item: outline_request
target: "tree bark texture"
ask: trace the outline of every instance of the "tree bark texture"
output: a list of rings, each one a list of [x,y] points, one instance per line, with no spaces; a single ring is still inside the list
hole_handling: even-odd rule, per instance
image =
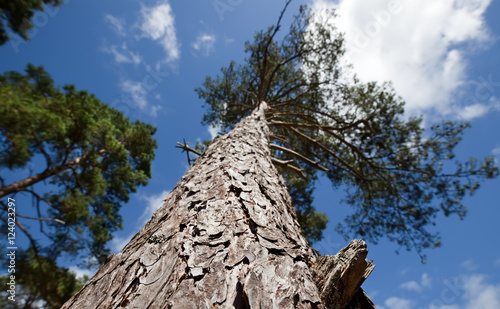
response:
[[[285,183],[273,165],[269,148],[269,131],[264,114],[266,104],[262,103],[253,113],[244,119],[229,133],[215,139],[202,156],[197,159],[151,219],[133,238],[119,254],[110,256],[106,262],[84,287],[65,304],[63,308],[276,308],[323,308],[318,291],[308,266],[316,261],[316,256],[301,234]]]

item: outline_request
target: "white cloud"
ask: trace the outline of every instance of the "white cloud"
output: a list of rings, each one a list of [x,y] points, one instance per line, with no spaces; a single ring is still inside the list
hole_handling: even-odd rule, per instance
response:
[[[390,297],[385,301],[384,305],[389,309],[410,309],[414,308],[414,301],[407,299],[400,298],[396,297]]]
[[[174,23],[174,16],[171,7],[167,2],[153,7],[142,7],[141,11],[142,21],[140,27],[143,37],[146,37],[158,42],[163,48],[167,54],[165,60],[166,62],[170,62],[176,60],[180,57],[180,51],[176,35],[176,31]]]
[[[205,34],[200,34],[192,44],[193,49],[197,52],[199,52],[204,56],[209,56],[212,51],[213,53],[216,40],[216,39],[215,35]]]
[[[423,273],[421,279],[421,286],[425,288],[431,288],[432,286],[432,280],[428,274],[427,273]]]
[[[74,273],[75,274],[77,278],[83,278],[85,275],[89,277],[90,278],[95,274],[97,270],[95,269],[86,269],[80,268],[76,266],[70,266],[69,269],[69,271]]]
[[[410,281],[408,282],[407,282],[400,284],[400,288],[410,291],[422,292],[422,287],[415,281]]]
[[[132,101],[140,108],[143,109],[148,105],[147,96],[147,92],[145,88],[143,86],[141,82],[138,82],[130,80],[125,80],[120,83],[121,90],[127,93],[131,96]]]
[[[496,309],[500,308],[500,285],[496,285],[488,284],[484,283],[486,277],[482,275],[472,275],[474,276],[465,277],[463,281],[465,292],[464,298],[467,302],[465,309]]]
[[[437,305],[431,304],[429,307],[429,309],[460,309],[460,307],[456,305]]]
[[[163,206],[164,201],[170,192],[165,190],[160,193],[159,194],[145,197],[142,197],[143,200],[147,201],[147,204],[143,213],[139,218],[139,225],[142,227],[148,221],[149,221],[156,210]]]
[[[488,41],[489,34],[484,21],[484,13],[492,0],[448,0],[444,1],[424,0],[419,1],[405,0],[396,1],[378,0],[369,1],[357,0],[341,0],[336,4],[330,1],[315,0],[313,8],[318,9],[327,7],[335,8],[339,16],[334,22],[341,31],[346,33],[347,60],[354,65],[354,70],[362,81],[392,81],[396,90],[407,102],[406,108],[411,114],[434,110],[443,114],[454,114],[461,109],[456,101],[459,88],[466,83],[467,53]],[[479,104],[466,110],[470,113],[467,117],[464,110],[457,116],[470,118],[484,115],[486,109]]]
[[[108,14],[106,14],[104,18],[106,22],[108,22],[113,30],[119,35],[121,36],[125,36],[126,34],[125,30],[124,29],[124,24],[125,24],[124,20],[113,16]]]
[[[224,46],[227,47],[235,42],[236,41],[232,38],[224,38]]]
[[[475,104],[467,106],[458,111],[458,117],[461,119],[465,120],[469,120],[483,116],[489,112],[490,111],[490,107],[486,105],[477,103],[479,104]]]
[[[112,253],[116,253],[121,252],[123,248],[127,245],[135,234],[136,233],[132,233],[125,237],[114,237],[110,242],[110,249]]]
[[[474,262],[472,259],[468,259],[461,263],[460,266],[461,268],[467,271],[474,271],[478,269],[478,267]]]
[[[121,47],[117,45],[112,45],[108,47],[103,48],[102,50],[106,53],[108,53],[114,56],[114,60],[118,63],[127,63],[140,64],[142,61],[142,57],[137,53],[135,53],[129,50],[126,43],[122,43]]]
[[[449,282],[444,284],[445,288],[441,292],[441,297],[432,301],[426,308],[433,309],[495,309],[500,308],[500,284],[494,284],[486,283],[486,276],[478,274],[457,278],[457,285],[450,286]]]
[[[421,277],[421,278],[420,282],[412,281],[407,282],[400,284],[400,288],[410,291],[421,292],[426,288],[430,288],[432,285],[432,280],[428,274],[427,273],[423,273]]]
[[[208,129],[210,136],[211,134],[211,139],[213,140],[221,131],[221,126],[217,125],[219,126],[209,126]]]

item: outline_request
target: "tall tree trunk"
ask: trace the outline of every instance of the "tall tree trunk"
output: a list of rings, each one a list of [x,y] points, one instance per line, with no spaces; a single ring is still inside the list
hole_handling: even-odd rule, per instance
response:
[[[271,162],[268,137],[269,131],[264,114],[267,104],[263,102],[252,114],[244,119],[228,134],[215,139],[205,152],[191,167],[149,222],[133,238],[119,254],[110,256],[106,262],[86,285],[65,304],[63,308],[241,308],[321,308],[320,299],[309,269],[308,264],[315,262],[316,256],[301,234],[285,183]]]

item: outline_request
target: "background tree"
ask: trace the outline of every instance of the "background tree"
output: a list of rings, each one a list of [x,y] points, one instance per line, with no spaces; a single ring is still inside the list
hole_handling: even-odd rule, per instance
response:
[[[0,45],[5,44],[10,38],[6,30],[6,26],[19,35],[25,40],[29,40],[28,34],[28,30],[32,29],[33,27],[31,20],[36,11],[44,11],[44,5],[58,6],[64,2],[61,0],[32,0],[14,1],[2,0],[0,3]]]
[[[375,242],[383,235],[409,249],[414,247],[423,258],[422,248],[440,245],[439,234],[428,231],[435,223],[436,215],[441,211],[447,216],[455,213],[462,219],[467,212],[461,201],[466,194],[471,194],[478,188],[480,179],[497,177],[499,171],[491,156],[481,161],[473,159],[464,162],[446,163],[454,158],[453,152],[468,124],[448,121],[431,127],[428,131],[424,130],[421,118],[404,116],[404,101],[395,94],[390,84],[362,83],[354,76],[350,79],[348,69],[342,62],[344,51],[344,40],[333,24],[335,13],[331,11],[312,13],[302,6],[288,33],[278,40],[280,23],[256,34],[253,41],[245,44],[247,56],[241,66],[232,61],[216,78],[207,77],[202,87],[196,90],[208,109],[202,123],[222,128],[224,133],[255,107],[256,102],[266,101],[270,107],[266,112],[273,142],[270,146],[274,151],[274,164],[284,173],[291,192],[301,193],[304,206],[298,203],[299,207],[310,209],[309,198],[317,170],[325,172],[335,188],[345,187],[347,195],[344,202],[352,206],[355,211],[336,229],[347,238],[358,235]],[[296,181],[297,177],[313,180],[309,185]],[[301,214],[307,218],[307,211]]]
[[[42,68],[27,65],[26,76],[13,71],[0,76],[0,168],[14,172],[25,169],[30,162],[36,162],[35,167],[46,166],[27,177],[6,183],[6,179],[15,179],[14,173],[0,175],[0,203],[4,210],[2,217],[4,226],[2,231],[7,232],[7,208],[5,197],[15,198],[18,193],[33,197],[35,214],[27,213],[27,208],[16,208],[16,226],[28,237],[30,244],[29,250],[18,253],[24,257],[18,260],[18,267],[23,269],[23,278],[30,278],[27,273],[55,280],[60,279],[58,286],[65,291],[46,290],[47,282],[42,285],[31,284],[27,286],[34,295],[41,296],[53,307],[59,307],[74,291],[74,283],[67,284],[68,271],[64,269],[53,269],[47,266],[63,255],[76,256],[80,255],[101,264],[110,252],[105,246],[112,237],[112,233],[122,227],[122,220],[118,212],[122,204],[128,201],[130,193],[136,191],[137,186],[146,185],[151,175],[151,165],[157,145],[152,136],[156,129],[140,121],[132,122],[117,110],[110,107],[84,91],[77,91],[74,86],[69,85],[61,89],[56,88],[50,76]],[[38,220],[40,233],[33,233],[25,223],[30,220]],[[35,234],[47,236],[43,240]],[[65,275],[54,276],[58,272]],[[57,295],[48,295],[49,291]]]

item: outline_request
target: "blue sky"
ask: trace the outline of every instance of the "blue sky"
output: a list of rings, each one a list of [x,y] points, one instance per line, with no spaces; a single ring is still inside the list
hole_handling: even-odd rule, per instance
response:
[[[275,23],[285,1],[241,0],[179,1],[121,1],[71,0],[62,6],[36,15],[29,43],[16,38],[0,48],[0,72],[11,70],[23,71],[27,63],[44,66],[59,85],[75,84],[78,89],[87,90],[104,102],[119,109],[132,119],[139,119],[159,127],[156,136],[159,146],[153,166],[153,177],[147,187],[140,188],[128,204],[123,206],[124,230],[116,233],[110,246],[115,253],[139,230],[187,170],[186,156],[173,146],[185,139],[193,144],[198,140],[209,139],[217,130],[200,125],[204,109],[193,88],[200,86],[206,75],[213,76],[231,60],[240,61],[244,58],[243,45],[257,31]],[[472,126],[457,149],[457,158],[500,156],[500,19],[500,3],[486,0],[372,0],[314,1],[293,1],[285,16],[283,30],[302,3],[319,10],[329,7],[335,7],[339,15],[335,23],[346,35],[348,50],[346,61],[353,64],[353,70],[362,80],[393,81],[395,89],[407,102],[407,115],[423,115],[426,125],[445,119],[470,121]],[[500,179],[485,182],[473,197],[465,199],[470,211],[463,222],[455,218],[439,218],[437,229],[441,232],[443,243],[441,248],[427,251],[427,262],[424,266],[416,253],[402,250],[396,255],[397,245],[382,240],[379,244],[368,243],[369,256],[377,266],[363,286],[379,308],[389,309],[410,308],[459,309],[500,308],[500,228],[498,222],[500,215]],[[333,191],[327,179],[321,178],[316,193],[315,206],[328,214],[331,220],[323,241],[313,246],[324,254],[334,254],[347,243],[334,231],[334,226],[350,213],[350,208],[339,204],[343,192]],[[87,271],[70,264],[78,274]]]

